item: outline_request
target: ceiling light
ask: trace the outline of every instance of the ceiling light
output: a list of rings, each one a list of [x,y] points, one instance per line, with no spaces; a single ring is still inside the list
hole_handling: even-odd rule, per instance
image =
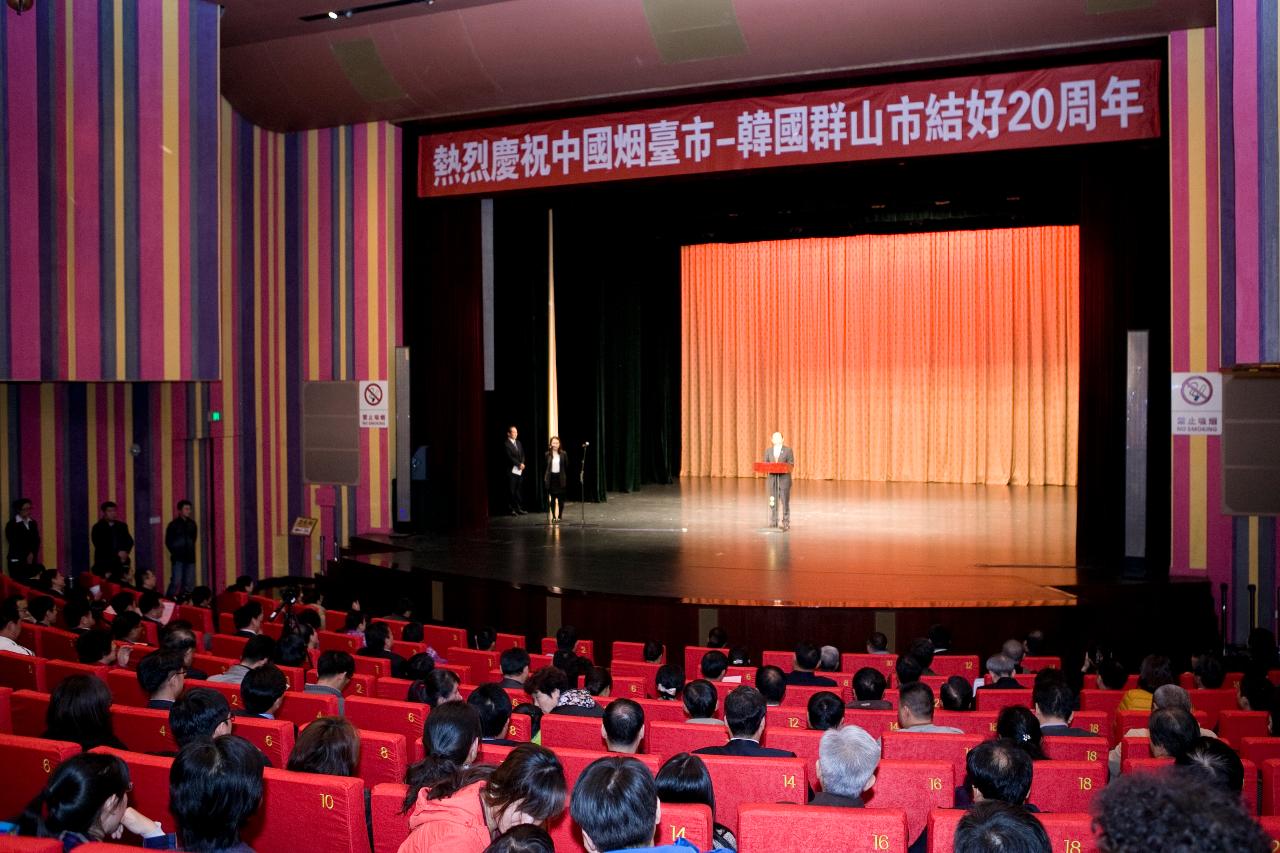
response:
[[[327,13],[329,18],[335,20],[338,18],[338,13],[332,10]]]

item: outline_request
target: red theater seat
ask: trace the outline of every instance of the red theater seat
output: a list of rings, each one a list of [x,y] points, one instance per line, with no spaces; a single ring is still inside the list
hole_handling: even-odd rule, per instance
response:
[[[243,704],[239,695],[240,685],[220,682],[186,679],[186,689],[192,689],[196,687],[201,687],[211,689],[223,694],[234,712],[243,711]]]
[[[573,651],[576,655],[594,661],[594,640],[580,640],[575,643]],[[554,655],[558,648],[557,643],[555,638],[542,638],[540,646],[542,654]]]
[[[998,712],[1007,707],[1018,705],[1030,708],[1032,689],[1006,690],[984,689],[976,691],[976,708],[978,712],[993,711]]]
[[[406,738],[402,735],[361,729],[359,733],[360,739],[359,775],[367,788],[382,783],[395,783],[404,781],[406,770],[410,762]]]
[[[1251,814],[1257,814],[1259,805],[1258,793],[1259,769],[1255,763],[1247,759],[1242,759],[1244,774],[1242,794],[1246,807]],[[1173,763],[1172,759],[1165,757],[1157,758],[1149,757],[1124,759],[1122,763],[1122,773],[1126,774],[1142,772],[1159,772]]]
[[[934,674],[942,677],[960,676],[972,682],[980,675],[979,661],[977,655],[936,655],[930,667]]]
[[[740,810],[737,836],[741,850],[802,851],[837,850],[855,853],[878,853],[882,851],[905,851],[909,843],[906,814],[900,809],[847,809],[843,808],[763,804],[749,804]]]
[[[497,633],[496,636],[494,649],[498,654],[510,648],[524,648],[526,644],[526,638],[522,635],[507,633]]]
[[[541,740],[543,745],[553,749],[564,747],[601,752],[605,749],[602,731],[602,720],[598,718],[549,714],[543,716],[541,722]]]
[[[23,623],[18,643],[30,649],[38,656],[43,658],[70,661],[78,661],[79,657],[75,649],[76,634],[62,629]]]
[[[192,667],[211,677],[222,674],[228,669],[238,663],[238,658],[226,658],[210,654],[197,653],[193,656]]]
[[[820,742],[823,732],[812,730],[779,729],[771,730],[765,732],[764,745],[771,748],[776,748],[790,751],[806,762],[806,772],[813,786],[817,787],[816,765],[818,759]],[[661,753],[668,756],[672,753]]]
[[[882,742],[882,758],[894,760],[929,761],[947,761],[952,765],[954,778],[963,779],[966,772],[966,757],[970,749],[984,741],[985,737],[968,734],[914,733],[900,731],[885,733]]]
[[[1111,714],[1099,711],[1079,711],[1072,717],[1071,725],[1106,739],[1110,745],[1114,745],[1112,738],[1113,727]]]
[[[738,809],[746,803],[769,803],[786,802],[802,804],[806,801],[807,781],[804,760],[797,758],[763,758],[707,755],[701,756],[712,778],[717,804],[717,820],[736,834],[738,826]]]
[[[1238,745],[1246,738],[1258,738],[1270,736],[1268,724],[1269,718],[1269,713],[1265,711],[1257,711],[1223,710],[1219,716],[1217,730],[1219,736],[1234,745]]]
[[[896,711],[888,710],[883,711],[850,709],[845,712],[844,725],[856,725],[865,730],[874,737],[879,738],[886,732],[896,730],[898,725]]]
[[[124,669],[113,668],[108,672],[105,680],[112,695],[113,704],[144,708],[150,699],[143,691],[137,679],[136,672]]]
[[[1042,747],[1050,760],[1086,761],[1090,762],[1107,760],[1108,746],[1106,738],[1096,737],[1047,736],[1042,739]]]
[[[727,679],[736,677],[740,679],[740,683],[754,686],[757,668],[753,666],[729,666],[725,672],[725,678]],[[735,682],[728,682],[732,684]]]
[[[687,716],[680,701],[649,699],[638,699],[637,701],[644,711],[646,723],[653,722],[685,722]]]
[[[760,666],[775,666],[786,672],[794,670],[795,660],[794,652],[789,651],[769,650],[764,650],[761,655]]]
[[[1128,759],[1143,759],[1151,757],[1150,742],[1149,737],[1142,736],[1123,737],[1120,744],[1122,761]]]
[[[841,689],[838,685],[834,687],[822,686],[787,686],[781,703],[782,707],[791,708],[796,708],[806,713],[808,702],[811,697],[822,692],[830,692],[840,696]]]
[[[42,658],[0,651],[0,684],[15,690],[25,689],[42,691],[46,690],[45,671],[45,662]]]
[[[700,850],[710,851],[713,843],[711,812],[707,806],[692,804],[662,804],[660,820],[655,833],[655,843],[660,846],[674,843],[675,839],[683,838]],[[586,849],[580,829],[572,819],[567,804],[564,813],[549,822],[548,828],[556,853],[585,853]]]
[[[169,728],[167,711],[117,705],[111,707],[112,724],[116,735],[132,752],[147,753],[172,753],[177,751],[178,747]]]
[[[1034,674],[1046,669],[1053,669],[1062,670],[1061,658],[1057,656],[1024,656],[1021,665],[1024,672]]]
[[[178,605],[175,610],[176,618],[190,622],[195,631],[206,634],[214,634],[215,628],[212,611],[206,608],[189,605]]]
[[[1090,803],[1095,795],[1104,787],[1107,781],[1107,761],[1091,762],[1063,761],[1037,761],[1034,766],[1032,785],[1028,800],[1044,812],[1088,812]]]
[[[482,742],[479,754],[477,758],[477,763],[495,765],[499,765],[509,754],[516,747]],[[420,740],[417,746],[421,746]]]
[[[356,636],[330,631],[318,631],[318,635],[321,651],[342,651],[354,655],[363,644],[361,639]]]
[[[424,642],[436,650],[440,655],[444,657],[444,650],[453,647],[467,648],[467,632],[460,628],[436,625],[425,625],[424,630]]]
[[[1262,791],[1261,814],[1266,815],[1275,815],[1280,816],[1280,759],[1267,759],[1261,767],[1262,783]]]
[[[233,733],[253,743],[270,761],[273,767],[284,768],[295,743],[294,724],[286,720],[269,720],[261,718],[240,716],[233,719]]]
[[[363,783],[360,779],[299,773],[269,768],[264,771],[264,801],[242,836],[244,843],[263,853],[280,853],[291,850],[305,850],[309,853],[368,853],[370,848],[365,816]]]
[[[621,662],[627,662],[644,663],[644,642],[613,641],[611,648],[611,665],[614,675],[618,674],[616,667]],[[666,649],[664,645],[662,661],[665,661]],[[661,664],[650,664],[655,667]]]
[[[1272,850],[1280,850],[1280,817],[1270,816],[1264,816],[1259,818],[1259,823],[1268,836],[1272,839]]]
[[[1273,759],[1280,759],[1280,737],[1246,737],[1232,743],[1238,743],[1241,757],[1252,761],[1260,767],[1264,766],[1266,761]]]
[[[807,709],[783,705],[766,707],[766,730],[780,730],[785,729],[802,730],[808,727]],[[722,717],[723,703],[722,697],[717,708],[718,716]]]
[[[374,678],[391,677],[392,673],[391,661],[383,658],[360,655],[353,655],[356,673]]]
[[[372,853],[396,853],[409,834],[408,819],[406,814],[401,813],[402,804],[407,792],[407,786],[403,784],[383,783],[373,787],[370,798],[371,823],[373,831],[373,844]]]
[[[30,737],[38,737],[45,731],[47,713],[50,697],[49,693],[27,690],[15,690],[10,697],[12,717],[12,730],[15,735]]]
[[[728,739],[728,730],[723,726],[683,723],[655,722],[646,722],[646,748],[648,752],[669,757],[681,752],[691,752],[704,747],[724,745]]]
[[[391,678],[380,678],[375,681],[373,698],[385,699],[397,701],[405,701],[410,687],[415,683],[411,680]]]
[[[644,678],[613,675],[611,688],[609,697],[602,697],[607,699],[606,703],[617,698],[624,698],[635,699],[647,698],[648,692]]]
[[[701,678],[700,664],[703,656],[708,652],[714,650],[709,647],[693,646],[686,646],[684,650],[684,665],[686,680],[690,681]],[[719,649],[719,650],[727,653],[727,649]]]
[[[937,725],[958,728],[966,734],[982,736],[984,739],[994,736],[997,713],[992,711],[980,712],[975,711],[959,712],[940,710],[936,710],[932,721]]]
[[[1080,690],[1079,697],[1080,711],[1098,711],[1110,714],[1114,712],[1122,699],[1125,691],[1119,690],[1104,690],[1089,688]]]
[[[506,738],[515,741],[523,743],[531,741],[532,735],[532,720],[528,714],[520,713],[513,713],[509,719],[508,728]]]
[[[248,641],[247,637],[224,634],[214,634],[211,639],[210,653],[216,657],[232,659],[238,662],[241,658]]]
[[[882,759],[876,771],[876,780],[870,792],[864,795],[865,804],[872,809],[899,809],[906,813],[908,842],[914,842],[925,829],[931,809],[950,807],[955,801],[955,777],[952,763],[945,761],[915,761]]]
[[[1092,830],[1092,816],[1084,813],[1037,813],[1036,817],[1045,829],[1050,839],[1052,850],[1070,853],[1096,853],[1097,849]],[[954,846],[954,835],[956,827],[966,813],[964,809],[940,809],[932,811],[929,818],[928,853],[952,853]]]
[[[1238,711],[1237,693],[1235,689],[1224,689],[1200,689],[1188,691],[1193,709],[1206,712],[1207,716],[1206,728],[1217,729],[1219,716],[1223,711]]]
[[[42,790],[54,768],[63,761],[81,752],[80,745],[73,743],[10,735],[0,735],[0,762],[5,768],[5,784],[0,787],[0,815],[5,819],[20,814],[28,803]]]
[[[0,734],[13,734],[13,724],[11,702],[11,697],[13,692],[12,688],[4,687],[0,687]]]
[[[452,664],[468,666],[470,670],[468,676],[462,679],[465,683],[482,684],[490,681],[490,671],[499,669],[500,652],[483,652],[461,647],[452,647],[440,653]]]
[[[897,655],[893,654],[880,655],[861,653],[846,653],[841,655],[841,671],[855,674],[860,668],[869,667],[881,671],[889,682],[889,686],[893,686],[896,673],[896,667]]]
[[[0,836],[0,853],[63,853],[63,845],[60,840],[51,838],[42,838],[11,836]]]
[[[423,726],[431,707],[425,704],[372,698],[348,697],[345,701],[345,715],[357,728],[403,735],[408,745],[423,736]]]
[[[563,766],[565,775],[567,788],[570,794],[577,781],[588,766],[597,760],[615,754],[606,752],[602,749],[588,750],[561,747],[553,750]],[[628,757],[635,758],[646,766],[655,775],[661,767],[662,761],[661,757],[655,754],[636,754]]]
[[[122,751],[101,747],[92,751],[119,756],[129,766],[132,789],[130,796],[130,804],[143,814],[159,822],[166,831],[176,831],[176,822],[169,809],[169,781],[172,758],[144,754],[136,751]]]
[[[62,660],[45,660],[46,685],[51,693],[65,678],[74,675],[81,675],[94,676],[105,682],[109,667],[103,665],[83,664]]]
[[[313,694],[290,690],[286,692],[280,708],[276,713],[277,719],[292,721],[295,725],[302,726],[319,717],[338,715],[337,697],[328,695]],[[347,700],[349,716],[349,704],[351,700]]]
[[[390,647],[392,652],[401,656],[407,661],[418,654],[425,653],[427,647],[425,643],[412,643],[399,640],[393,640]]]
[[[1127,732],[1133,729],[1146,729],[1148,724],[1151,712],[1138,710],[1124,711],[1116,710],[1113,731],[1116,738],[1123,738]],[[1207,712],[1195,708],[1193,715],[1202,728],[1209,728],[1208,723],[1209,716]]]
[[[336,610],[325,610],[323,617],[323,630],[333,632],[340,632],[344,629],[348,612]]]

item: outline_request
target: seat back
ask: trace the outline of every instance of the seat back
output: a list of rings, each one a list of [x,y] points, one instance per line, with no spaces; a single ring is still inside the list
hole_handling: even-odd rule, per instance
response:
[[[128,765],[133,788],[130,793],[130,804],[139,812],[160,823],[166,831],[176,831],[176,821],[169,808],[169,788],[170,772],[173,758],[169,757],[150,755],[135,751],[124,751],[101,747],[92,751],[119,756]]]
[[[579,778],[589,765],[599,759],[616,755],[600,749],[590,750],[562,747],[554,750],[564,769],[567,789],[570,795]],[[655,754],[637,754],[628,757],[634,758],[642,763],[655,775],[661,767],[661,757]]]
[[[280,851],[298,849],[302,840],[308,853],[369,853],[370,848],[365,816],[363,782],[358,778],[299,773],[270,768],[264,770],[264,793],[262,805],[242,834],[243,841],[257,851]]]
[[[661,807],[660,819],[655,832],[655,846],[668,845],[681,838],[694,845],[697,849],[711,851],[713,842],[713,827],[710,807],[698,804],[671,804],[664,803]],[[585,853],[586,849],[581,830],[572,819],[567,806],[565,811],[550,822],[547,827],[557,853]]]
[[[12,688],[6,687],[0,687],[0,734],[13,734],[13,724],[11,698],[13,692]]]
[[[410,758],[406,739],[403,734],[360,730],[359,775],[367,788],[386,782],[403,782]]]
[[[609,702],[616,698],[628,698],[634,700],[648,697],[649,690],[644,679],[640,677],[633,677],[617,675],[613,675]]]
[[[644,650],[645,642],[613,641],[611,648],[611,669],[616,676],[618,673],[616,668],[619,663],[624,661],[629,662],[644,663]],[[663,661],[666,661],[666,647],[663,645]],[[660,664],[651,664],[656,667]]]
[[[1273,759],[1280,759],[1280,737],[1254,737],[1246,736],[1237,741],[1232,742],[1238,744],[1241,757],[1252,761],[1260,767],[1264,766],[1266,761]]]
[[[203,687],[214,690],[222,694],[227,700],[233,712],[243,711],[243,703],[240,696],[240,685],[220,682],[189,679],[186,682],[186,689],[191,689],[195,687]]]
[[[11,735],[0,735],[0,762],[5,768],[6,782],[0,789],[0,815],[4,815],[4,819],[20,814],[29,802],[43,789],[54,769],[63,761],[81,752],[80,746],[74,743]]]
[[[844,725],[856,725],[865,730],[875,738],[880,738],[885,732],[897,730],[898,725],[897,712],[892,710],[868,710],[850,709],[845,712]]]
[[[1116,742],[1112,739],[1113,728],[1112,723],[1112,715],[1106,712],[1098,711],[1081,711],[1074,714],[1071,721],[1072,726],[1079,728],[1107,740],[1111,746]]]
[[[1114,712],[1122,699],[1125,691],[1121,690],[1104,690],[1092,688],[1085,688],[1079,692],[1079,706],[1081,711],[1099,711],[1109,714]]]
[[[643,698],[656,698],[656,675],[660,665],[628,660],[619,660],[615,659],[611,666],[611,673],[615,679],[624,678],[639,679],[643,686]]]
[[[176,618],[190,622],[195,631],[213,635],[215,628],[212,611],[206,608],[189,605],[176,605]]]
[[[1260,825],[1266,833],[1272,840],[1272,850],[1280,849],[1280,817],[1270,816],[1263,816],[1258,819]]]
[[[345,625],[348,611],[344,611],[328,609],[324,611],[323,618],[323,630],[333,632],[341,632]]]
[[[1261,767],[1262,783],[1262,791],[1261,814],[1266,815],[1280,816],[1280,759],[1266,759]]]
[[[1108,745],[1104,737],[1047,736],[1042,739],[1042,748],[1049,759],[1093,762],[1107,759]]]
[[[794,652],[789,651],[771,650],[764,650],[761,654],[760,666],[775,666],[781,669],[785,672],[790,672],[795,667],[795,657]]]
[[[1107,764],[1106,760],[1095,762],[1067,761],[1035,761],[1031,790],[1027,799],[1042,811],[1051,812],[1088,812],[1092,799],[1107,783]]]
[[[496,652],[500,654],[509,648],[524,648],[526,644],[526,639],[523,635],[508,633],[497,633],[494,647]]]
[[[816,766],[819,754],[819,745],[824,732],[805,729],[780,729],[770,730],[766,729],[763,746],[790,751],[806,762],[806,771],[813,787],[817,786]],[[667,756],[672,753],[662,753]]]
[[[484,652],[456,646],[440,653],[452,664],[458,664],[470,667],[470,675],[461,680],[474,684],[482,684],[490,681],[490,671],[499,669],[500,652]]]
[[[869,667],[881,671],[888,681],[888,686],[894,686],[896,678],[896,670],[897,654],[885,654],[881,655],[861,653],[843,653],[841,657],[841,671],[855,674],[860,668]]]
[[[360,637],[334,631],[325,630],[317,632],[321,651],[342,651],[354,655],[358,649],[362,647],[362,642]]]
[[[142,753],[174,753],[179,749],[170,729],[167,711],[134,707],[122,705],[113,705],[111,709],[112,723],[116,735],[130,751]]]
[[[969,751],[983,741],[985,737],[968,734],[916,733],[898,731],[885,733],[882,740],[882,758],[894,760],[932,761],[947,761],[952,765],[954,779],[963,779],[966,772],[966,757]]]
[[[17,690],[23,689],[41,691],[46,691],[45,662],[43,658],[0,651],[0,685]]]
[[[211,654],[195,653],[192,660],[192,667],[201,671],[210,677],[222,674],[228,669],[238,663],[238,658],[223,657]]]
[[[222,633],[212,635],[210,649],[210,653],[217,657],[233,659],[238,662],[248,641],[248,637]]]
[[[543,745],[554,750],[566,747],[600,752],[605,749],[602,731],[602,720],[598,718],[551,714],[546,714],[541,721],[541,740]]]
[[[935,675],[944,677],[957,676],[963,677],[971,682],[979,676],[980,672],[978,655],[935,655],[930,668]]]
[[[766,707],[766,730],[782,729],[799,730],[806,729],[808,725],[807,710],[801,707],[783,705]],[[716,709],[721,712],[724,704],[722,699]]]
[[[989,711],[980,712],[976,711],[968,711],[960,712],[954,711],[936,710],[933,719],[934,725],[953,727],[959,729],[967,734],[976,735],[986,738],[994,736],[997,717],[997,712]]]
[[[43,838],[12,836],[0,836],[0,853],[63,853],[64,847],[60,840],[53,838]]]
[[[422,737],[424,724],[431,707],[425,704],[374,698],[348,697],[345,701],[345,716],[359,729],[404,735],[407,744]]]
[[[444,650],[453,647],[466,648],[468,644],[466,631],[456,627],[436,625],[425,625],[424,630],[424,636],[423,641],[444,656]]]
[[[105,680],[111,692],[113,704],[142,708],[147,705],[149,698],[143,691],[138,681],[136,672],[125,669],[113,668],[108,671]]]
[[[1206,728],[1217,730],[1220,712],[1238,710],[1236,689],[1222,688],[1220,689],[1196,689],[1188,691],[1193,709],[1206,712],[1207,716]]]
[[[390,645],[390,651],[403,657],[406,661],[418,654],[425,653],[427,647],[425,643],[418,643],[408,642],[401,640],[393,640]]]
[[[834,686],[800,686],[788,685],[785,692],[781,703],[782,707],[795,708],[805,713],[810,698],[818,693],[825,692],[830,692],[839,696],[842,692],[838,684]]]
[[[907,833],[907,816],[902,810],[885,808],[858,809],[755,803],[740,808],[737,836],[741,850],[835,850],[868,853],[875,851],[905,851],[910,843]],[[780,833],[785,837],[785,842],[779,843]]]
[[[688,718],[680,701],[649,699],[638,699],[637,701],[644,711],[646,723],[655,722],[683,722]]]
[[[1115,721],[1113,731],[1117,738],[1123,738],[1130,729],[1146,729],[1151,714],[1150,710],[1117,710],[1114,715]],[[1199,709],[1194,709],[1192,713],[1199,725],[1203,728],[1208,728],[1208,713]]]
[[[765,758],[705,755],[701,757],[711,775],[717,803],[717,821],[736,833],[738,826],[738,813],[741,806],[748,803],[769,803],[786,802],[802,804],[806,801],[807,779],[804,760],[797,758]]]
[[[1091,815],[1083,813],[1041,813],[1034,814],[1049,835],[1052,850],[1073,853],[1096,853],[1098,848],[1093,836]],[[928,853],[951,853],[954,849],[954,835],[957,825],[967,812],[962,809],[936,809],[930,814],[928,826]]]
[[[387,699],[397,701],[405,701],[410,687],[414,684],[413,680],[393,678],[377,678],[374,687],[374,693],[371,698]]]
[[[724,745],[728,739],[728,730],[723,726],[683,723],[658,722],[646,723],[646,748],[648,752],[669,757],[681,752],[691,752],[704,747]]]
[[[686,681],[690,681],[695,680],[701,677],[700,665],[702,658],[708,651],[712,651],[711,647],[693,646],[685,646],[683,657]],[[720,649],[723,651],[727,653],[727,649]]]
[[[233,719],[233,733],[255,744],[270,761],[272,767],[285,768],[295,743],[294,724],[286,720],[269,720],[261,718],[240,716]]]
[[[319,717],[338,715],[338,698],[334,696],[308,693],[290,690],[285,692],[282,704],[275,715],[277,719],[290,721],[296,725],[302,726]]]
[[[392,660],[378,657],[361,655],[353,655],[356,673],[377,678],[393,675]]]
[[[1027,688],[1014,690],[996,690],[984,688],[976,691],[976,708],[979,712],[990,711],[998,712],[1007,707],[1018,705],[1030,708],[1031,704],[1032,690]]]
[[[77,662],[79,658],[75,648],[75,642],[77,635],[69,631],[53,627],[41,626],[33,626],[35,633],[35,646],[30,648],[39,656],[49,659]]]
[[[76,663],[64,660],[51,660],[45,660],[46,685],[51,693],[65,678],[74,675],[92,675],[106,682],[107,679],[108,667],[104,665],[86,664]]]
[[[870,792],[864,795],[865,804],[872,809],[900,809],[906,814],[908,843],[913,843],[925,829],[931,809],[949,807],[954,803],[956,780],[952,763],[948,761],[900,760],[882,759],[876,771],[876,780]]]
[[[1060,657],[1056,656],[1034,656],[1026,655],[1022,660],[1021,665],[1024,672],[1034,674],[1046,669],[1053,669],[1062,670],[1062,665]]]
[[[594,640],[579,639],[575,644],[573,650],[575,655],[585,658],[594,662],[595,658],[594,651]],[[543,637],[540,644],[540,649],[543,654],[554,655],[558,648],[556,639],[552,637]]]
[[[380,783],[373,787],[370,797],[370,815],[373,834],[373,844],[372,853],[398,853],[399,847],[409,835],[408,815],[401,813],[402,802],[407,792],[407,786],[402,783]]]
[[[1269,736],[1269,712],[1263,711],[1222,710],[1219,715],[1217,729],[1219,736],[1234,745],[1240,745],[1245,738],[1264,738]]]
[[[46,720],[50,697],[48,693],[23,689],[14,691],[10,696],[13,734],[28,737],[39,737],[46,729]]]

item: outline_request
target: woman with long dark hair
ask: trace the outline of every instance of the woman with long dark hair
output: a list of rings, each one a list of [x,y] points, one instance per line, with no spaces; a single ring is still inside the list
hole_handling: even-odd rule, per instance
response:
[[[1045,760],[1046,756],[1043,750],[1040,724],[1034,713],[1024,706],[1008,706],[999,713],[996,725],[997,737],[1007,739],[1029,754],[1033,760]]]
[[[698,756],[683,751],[671,757],[663,764],[655,778],[655,782],[659,799],[662,803],[693,803],[707,805],[711,810],[713,825],[713,849],[737,850],[737,841],[732,831],[715,821],[716,809],[712,779],[706,765]]]
[[[105,746],[123,750],[128,747],[114,735],[110,711],[112,696],[107,686],[99,677],[88,675],[78,675],[65,678],[52,692],[46,715],[46,730],[42,738],[78,743],[85,752],[97,747]]]
[[[289,771],[350,777],[357,775],[360,755],[360,739],[355,727],[343,717],[321,717],[308,724],[301,732],[288,758],[287,767]]]
[[[447,779],[460,788],[471,764],[476,760],[480,747],[482,732],[479,714],[474,706],[463,702],[449,702],[441,705],[428,715],[423,728],[424,759],[410,766],[406,773],[407,794],[403,804],[403,811],[408,812],[420,796]]]
[[[563,450],[558,436],[551,436],[549,447],[545,454],[544,485],[548,495],[550,516],[551,523],[556,524],[561,521],[563,506],[563,495],[567,492],[569,455]]]

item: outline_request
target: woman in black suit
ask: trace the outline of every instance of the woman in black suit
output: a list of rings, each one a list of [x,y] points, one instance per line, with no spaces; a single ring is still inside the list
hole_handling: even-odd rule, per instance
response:
[[[551,436],[550,446],[546,453],[544,472],[544,486],[548,494],[552,524],[561,522],[563,506],[563,496],[567,487],[568,454],[562,450],[559,436]]]

